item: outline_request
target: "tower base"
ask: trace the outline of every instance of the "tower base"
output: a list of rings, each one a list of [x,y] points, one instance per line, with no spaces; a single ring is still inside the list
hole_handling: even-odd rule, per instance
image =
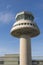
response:
[[[22,35],[20,39],[20,65],[32,65],[31,52],[31,41],[29,36],[27,35]]]

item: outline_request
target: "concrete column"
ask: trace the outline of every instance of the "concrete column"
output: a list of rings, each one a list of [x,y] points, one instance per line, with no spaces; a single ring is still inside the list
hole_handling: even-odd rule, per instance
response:
[[[31,52],[31,44],[30,37],[27,35],[22,35],[20,39],[20,65],[32,65]]]

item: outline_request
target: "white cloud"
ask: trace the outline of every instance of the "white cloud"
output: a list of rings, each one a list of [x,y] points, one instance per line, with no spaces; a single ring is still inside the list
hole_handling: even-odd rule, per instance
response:
[[[0,48],[0,56],[2,56],[6,53],[6,49],[4,48]]]
[[[14,20],[14,15],[12,13],[8,12],[0,12],[0,22],[8,23],[9,22]]]
[[[6,49],[4,48],[0,48],[0,54],[2,52],[6,52]]]

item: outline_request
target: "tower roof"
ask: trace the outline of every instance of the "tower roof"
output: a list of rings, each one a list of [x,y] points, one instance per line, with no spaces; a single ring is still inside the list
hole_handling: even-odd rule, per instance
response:
[[[17,14],[15,18],[18,18],[16,17],[22,14],[28,14],[34,17],[32,13],[31,12],[23,11],[18,13]]]
[[[21,19],[25,19],[32,20],[34,19],[34,17],[31,12],[30,12],[23,11],[19,13],[18,12],[15,18],[17,21]]]

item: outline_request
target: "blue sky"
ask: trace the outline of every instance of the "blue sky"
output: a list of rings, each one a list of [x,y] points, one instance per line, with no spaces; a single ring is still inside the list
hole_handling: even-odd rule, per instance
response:
[[[13,54],[16,53],[14,54],[19,53],[19,49],[20,47],[19,43],[19,39],[14,37],[10,35],[10,31],[14,22],[15,22],[15,17],[16,13],[20,12],[21,11],[27,11],[32,12],[35,18],[34,20],[37,24],[40,29],[40,35],[31,39],[31,44],[32,56],[43,56],[43,0],[0,0],[0,55],[8,54],[13,53]]]

